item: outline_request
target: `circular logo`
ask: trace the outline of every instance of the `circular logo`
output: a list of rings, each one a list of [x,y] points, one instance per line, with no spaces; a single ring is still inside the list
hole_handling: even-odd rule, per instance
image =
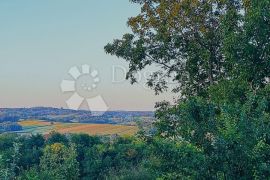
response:
[[[62,92],[70,92],[72,93],[71,97],[67,100],[66,101],[67,107],[70,109],[78,110],[81,106],[81,104],[85,101],[87,102],[89,110],[93,112],[96,115],[101,115],[107,111],[109,109],[106,103],[103,98],[100,94],[96,94],[94,91],[98,86],[100,79],[98,75],[98,71],[94,69],[93,68],[92,72],[89,65],[83,65],[82,64],[81,71],[75,66],[71,68],[70,69],[68,73],[70,74],[73,79],[74,80],[62,80],[60,87],[61,87]]]

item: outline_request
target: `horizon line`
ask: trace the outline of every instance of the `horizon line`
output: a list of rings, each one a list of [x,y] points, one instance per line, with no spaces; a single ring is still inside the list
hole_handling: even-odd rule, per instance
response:
[[[59,109],[66,110],[81,111],[97,112],[153,112],[156,110],[126,110],[128,109],[124,110],[123,109],[121,110],[122,109],[115,110],[99,111],[92,111],[85,109],[77,109],[79,110],[72,109],[61,107],[45,106],[33,106],[31,107],[0,107],[0,109],[26,109],[41,108],[50,108]]]

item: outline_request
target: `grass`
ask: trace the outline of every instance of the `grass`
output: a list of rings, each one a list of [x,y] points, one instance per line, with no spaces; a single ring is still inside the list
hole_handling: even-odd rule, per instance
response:
[[[59,122],[51,124],[51,122],[39,120],[23,120],[25,121],[20,121],[19,124],[23,127],[23,131],[19,131],[22,133],[29,133],[38,134],[36,133],[44,134],[48,134],[52,131],[55,131],[61,133],[85,133],[91,135],[110,135],[114,134],[123,135],[134,135],[138,130],[137,126],[122,125],[100,124],[93,124],[71,123],[61,123]]]
[[[51,125],[51,123],[47,121],[37,120],[22,120],[24,121],[20,121],[19,124],[22,126],[40,126]]]

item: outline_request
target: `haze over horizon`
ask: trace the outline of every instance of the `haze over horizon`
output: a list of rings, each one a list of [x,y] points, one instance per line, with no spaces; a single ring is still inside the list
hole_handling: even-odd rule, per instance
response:
[[[62,93],[60,86],[63,79],[72,80],[72,78],[68,73],[69,69],[75,66],[82,72],[81,65],[88,64],[92,70],[98,70],[98,74],[100,81],[96,89],[92,92],[92,96],[101,95],[106,102],[110,110],[153,110],[156,102],[164,100],[172,99],[172,93],[165,93],[156,97],[153,91],[143,87],[144,78],[141,81],[138,85],[130,85],[129,81],[124,80],[124,69],[128,67],[127,63],[115,57],[106,54],[103,49],[106,44],[116,38],[120,38],[125,33],[131,30],[125,25],[128,18],[137,14],[140,10],[138,6],[129,2],[124,0],[118,1],[79,1],[63,0],[55,1],[51,0],[45,1],[38,1],[30,0],[22,1],[16,0],[12,1],[4,0],[0,2],[0,20],[2,24],[0,28],[0,78],[1,88],[0,103],[0,107],[6,107],[10,108],[17,107],[60,107],[67,108],[65,101],[73,94],[71,93]],[[81,108],[87,110],[87,105],[85,101]],[[145,77],[143,73],[140,76]]]

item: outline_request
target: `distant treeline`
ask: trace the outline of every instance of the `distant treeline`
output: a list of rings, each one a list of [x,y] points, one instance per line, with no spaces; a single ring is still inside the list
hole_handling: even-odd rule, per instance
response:
[[[37,107],[33,108],[4,108],[0,109],[0,122],[4,122],[8,121],[15,122],[21,119],[37,119],[50,121],[61,122],[74,122],[89,123],[112,124],[129,124],[136,121],[138,118],[145,117],[149,119],[153,119],[154,113],[150,111],[110,111],[106,112],[101,116],[96,116],[96,112],[92,112],[84,110],[72,110],[59,108],[41,107]]]
[[[4,114],[0,115],[0,123],[3,122],[17,122],[20,118],[17,116],[7,115]]]
[[[0,123],[0,133],[5,132],[15,131],[19,131],[22,130],[22,126],[15,122],[6,121],[8,122],[4,122]]]

